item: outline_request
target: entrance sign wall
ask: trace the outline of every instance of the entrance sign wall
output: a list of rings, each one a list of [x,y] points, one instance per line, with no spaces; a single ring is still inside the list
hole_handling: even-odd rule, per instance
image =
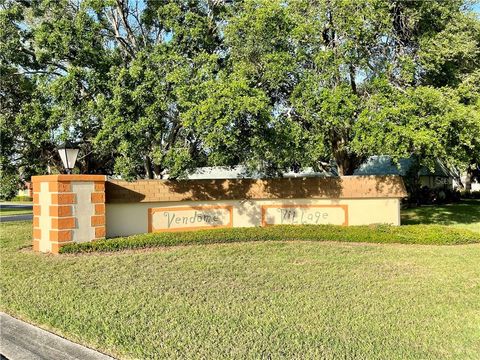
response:
[[[385,224],[400,225],[400,200],[407,195],[402,179],[397,176],[361,176],[318,178],[206,180],[185,180],[181,181],[143,180],[132,182],[117,180],[106,180],[104,175],[53,175],[33,177],[34,191],[34,250],[57,253],[61,245],[71,242],[90,241],[105,237],[125,236],[149,232],[180,231],[227,227],[270,226],[280,224],[325,224],[348,225]]]

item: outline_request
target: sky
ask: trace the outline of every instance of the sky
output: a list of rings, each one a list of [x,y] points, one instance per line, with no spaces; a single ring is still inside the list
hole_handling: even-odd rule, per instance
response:
[[[476,4],[474,4],[472,8],[473,8],[473,10],[478,14],[476,15],[480,16],[480,3]]]

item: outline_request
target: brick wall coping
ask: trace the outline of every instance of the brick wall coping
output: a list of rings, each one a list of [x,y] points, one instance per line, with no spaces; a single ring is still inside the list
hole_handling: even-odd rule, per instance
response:
[[[252,179],[180,180],[176,181],[166,180],[140,180],[132,182],[121,180],[107,180],[106,185],[106,203],[121,203],[179,201],[201,201],[259,199],[280,199],[309,198],[315,199],[368,198],[402,198],[408,196],[401,176],[347,176],[345,177],[320,177],[298,178]]]
[[[106,181],[106,175],[94,175],[84,174],[86,175],[78,174],[56,174],[54,175],[48,175],[32,176],[32,182],[44,182],[67,181],[80,181],[80,182],[84,181],[88,182],[93,181]]]

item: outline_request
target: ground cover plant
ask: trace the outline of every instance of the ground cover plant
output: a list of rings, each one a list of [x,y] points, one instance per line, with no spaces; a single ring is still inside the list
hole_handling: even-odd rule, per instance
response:
[[[300,358],[477,359],[480,346],[477,326],[480,322],[480,244],[449,246],[294,241],[252,242],[168,247],[151,251],[126,251],[108,254],[54,255],[35,254],[31,250],[31,222],[2,223],[0,277],[2,310],[53,331],[70,339],[123,358]]]
[[[120,251],[118,250],[182,245],[262,241],[283,241],[288,240],[356,242],[379,243],[428,244],[445,245],[464,244],[480,242],[480,234],[467,230],[438,225],[390,226],[386,225],[354,226],[345,227],[330,225],[282,225],[263,228],[256,227],[252,228],[238,228],[218,229],[188,232],[161,232],[109,239],[85,243],[70,244],[61,248],[60,253],[70,253],[102,251]]]

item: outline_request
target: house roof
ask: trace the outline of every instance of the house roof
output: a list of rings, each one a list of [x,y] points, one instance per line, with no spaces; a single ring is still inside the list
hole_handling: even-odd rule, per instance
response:
[[[397,165],[393,162],[390,156],[384,155],[370,156],[354,173],[354,175],[396,175],[405,176],[414,163],[414,158],[404,158],[399,160]],[[193,180],[210,179],[258,179],[266,177],[261,172],[257,171],[249,172],[245,166],[241,165],[229,167],[224,166],[204,167],[197,168],[187,176],[187,179]],[[283,178],[327,177],[338,176],[335,168],[331,172],[323,171],[314,171],[313,168],[306,168],[302,171],[297,173],[291,171],[283,174]],[[419,172],[419,176],[457,177],[454,171],[449,169],[443,164],[437,160],[435,164],[435,168],[432,173],[427,167],[422,167]]]
[[[238,166],[226,167],[221,166],[209,167],[201,167],[196,169],[187,176],[187,179],[193,180],[208,179],[259,179],[264,177],[260,171],[248,171],[246,167],[242,165],[236,165]],[[283,173],[283,178],[293,178],[316,177],[327,177],[336,176],[336,173],[326,172],[316,172],[311,168],[307,168],[302,171],[297,173],[292,171]]]
[[[405,176],[408,171],[413,163],[412,159],[400,159],[398,165],[398,166],[393,163],[391,157],[384,155],[377,156],[372,156],[357,169],[354,173],[356,175],[398,175]]]
[[[357,169],[354,173],[356,175],[398,175],[405,176],[410,169],[414,164],[414,158],[405,158],[399,159],[398,164],[394,163],[390,156],[384,155],[379,155],[375,156],[372,156]],[[419,169],[419,176],[455,177],[458,177],[454,169],[450,169],[437,159],[433,171],[424,166]]]

